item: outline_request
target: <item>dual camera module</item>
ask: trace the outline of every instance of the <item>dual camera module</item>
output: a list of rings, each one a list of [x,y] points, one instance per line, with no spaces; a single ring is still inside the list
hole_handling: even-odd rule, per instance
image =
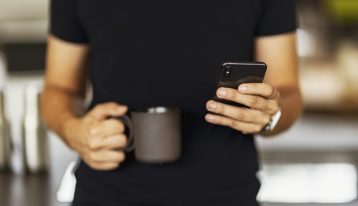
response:
[[[231,75],[231,71],[232,69],[230,65],[226,65],[224,68],[224,72],[223,70],[224,74],[223,73],[224,77],[229,77]]]

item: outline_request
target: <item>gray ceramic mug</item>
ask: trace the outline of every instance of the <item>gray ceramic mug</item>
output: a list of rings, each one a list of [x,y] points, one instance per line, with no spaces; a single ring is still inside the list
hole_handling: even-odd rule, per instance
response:
[[[181,113],[179,109],[174,107],[153,107],[149,108],[130,111],[130,117],[126,115],[119,117],[119,118],[126,126],[128,130],[128,143],[125,149],[128,152],[134,150],[135,156],[138,161],[148,163],[168,163],[177,160],[181,154]]]

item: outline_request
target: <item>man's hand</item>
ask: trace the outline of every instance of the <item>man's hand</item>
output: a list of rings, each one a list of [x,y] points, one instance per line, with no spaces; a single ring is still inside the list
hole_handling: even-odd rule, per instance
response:
[[[226,88],[219,88],[217,91],[217,96],[222,99],[239,103],[249,107],[250,108],[237,107],[221,103],[213,100],[209,100],[206,106],[209,111],[217,114],[208,114],[204,117],[208,122],[219,125],[230,127],[245,134],[250,133],[258,133],[268,124],[271,118],[279,109],[278,100],[280,96],[279,91],[271,85],[264,83],[249,83],[240,85],[238,89]]]
[[[123,151],[118,149],[124,148],[127,143],[127,138],[124,133],[125,128],[123,123],[113,118],[111,119],[108,117],[116,117],[124,115],[127,111],[127,107],[125,106],[114,103],[107,103],[98,105],[89,112],[83,117],[79,119],[75,118],[68,119],[64,125],[64,130],[67,141],[71,148],[78,152],[84,161],[91,167],[98,170],[109,170],[117,168],[121,162],[125,161],[125,155]]]

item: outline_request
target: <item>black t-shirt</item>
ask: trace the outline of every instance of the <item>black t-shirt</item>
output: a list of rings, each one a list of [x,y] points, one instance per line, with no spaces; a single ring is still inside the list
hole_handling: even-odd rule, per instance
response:
[[[229,128],[207,123],[204,118],[206,112],[205,103],[215,94],[215,83],[221,63],[228,61],[254,61],[254,41],[258,36],[271,35],[294,31],[296,26],[293,0],[106,0],[102,1],[90,0],[52,0],[51,9],[51,33],[61,39],[75,43],[84,43],[90,45],[89,72],[93,87],[93,100],[91,106],[110,101],[114,101],[127,105],[131,108],[157,106],[179,106],[182,111],[183,154],[181,159],[175,163],[163,165],[149,165],[136,162],[130,153],[124,165],[113,171],[94,171],[82,162],[76,173],[78,183],[86,192],[77,195],[79,200],[93,197],[106,199],[124,198],[148,201],[171,199],[195,199],[228,195],[256,194],[258,186],[254,179],[258,168],[256,151],[253,137]]]

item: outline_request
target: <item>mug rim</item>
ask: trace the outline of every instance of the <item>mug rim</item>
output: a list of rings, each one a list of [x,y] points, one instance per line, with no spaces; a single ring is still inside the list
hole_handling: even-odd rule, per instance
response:
[[[148,114],[159,114],[168,112],[173,111],[179,111],[179,108],[174,106],[155,106],[153,107],[143,107],[132,109],[131,108],[131,112],[150,113]]]

